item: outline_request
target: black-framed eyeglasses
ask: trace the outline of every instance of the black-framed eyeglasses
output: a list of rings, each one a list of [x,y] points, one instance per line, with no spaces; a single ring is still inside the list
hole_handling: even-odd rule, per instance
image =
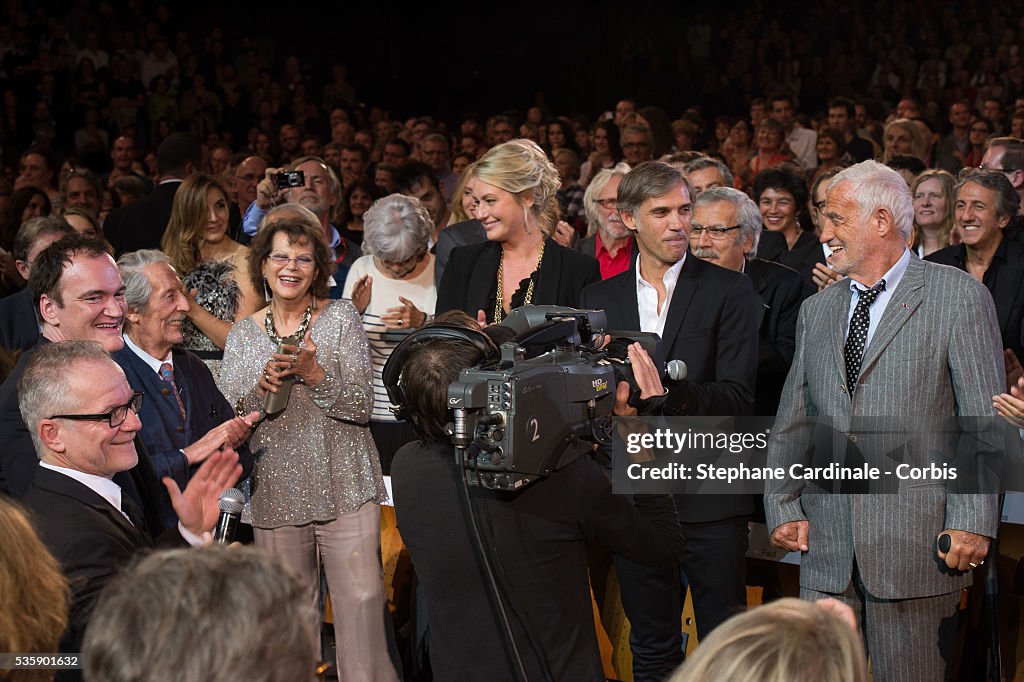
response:
[[[729,232],[741,228],[740,225],[725,227],[720,226],[706,227],[696,223],[691,223],[690,234],[693,239],[699,238],[706,230],[709,237],[714,241],[720,241],[726,239]]]
[[[591,200],[596,204],[607,210],[613,209],[617,207],[617,198],[595,199]]]
[[[115,407],[106,413],[98,414],[75,414],[53,415],[48,419],[66,419],[84,421],[107,421],[111,428],[116,428],[122,425],[126,419],[129,408],[136,414],[140,412],[143,402],[144,393],[136,391],[128,403]]]

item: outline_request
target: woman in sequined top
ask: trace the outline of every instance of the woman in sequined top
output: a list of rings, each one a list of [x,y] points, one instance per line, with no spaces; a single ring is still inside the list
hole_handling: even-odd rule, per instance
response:
[[[251,246],[249,266],[253,286],[266,286],[271,295],[268,307],[235,323],[228,336],[219,387],[230,402],[246,412],[263,409],[267,394],[288,390],[287,406],[258,425],[249,443],[256,459],[251,482],[251,512],[256,544],[277,555],[302,581],[312,604],[318,605],[319,583],[318,554],[322,559],[332,602],[340,680],[396,680],[396,675],[387,653],[385,597],[380,560],[380,502],[387,499],[378,457],[367,423],[373,406],[369,349],[359,316],[350,301],[325,299],[334,264],[317,219],[290,211],[270,214]]]
[[[217,377],[224,346],[232,324],[263,307],[264,303],[253,287],[248,270],[248,249],[228,236],[228,202],[226,189],[215,177],[197,173],[184,181],[175,195],[171,217],[162,241],[162,249],[170,258],[194,301],[184,327],[184,346],[204,359]]]

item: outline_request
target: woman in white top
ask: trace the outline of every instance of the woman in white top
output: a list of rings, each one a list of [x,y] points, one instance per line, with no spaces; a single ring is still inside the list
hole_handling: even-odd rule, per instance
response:
[[[373,367],[374,406],[369,427],[379,450],[383,472],[389,474],[391,461],[398,448],[416,437],[409,423],[398,422],[390,410],[391,406],[381,380],[382,370],[392,351],[410,332],[426,323],[435,310],[434,257],[429,251],[428,242],[434,227],[428,212],[416,198],[393,194],[375,202],[363,216],[363,256],[352,265],[344,287],[343,297],[351,299],[362,319],[369,342]]]

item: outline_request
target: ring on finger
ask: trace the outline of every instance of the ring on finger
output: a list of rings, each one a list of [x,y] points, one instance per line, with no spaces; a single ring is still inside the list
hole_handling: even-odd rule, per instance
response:
[[[969,566],[973,569],[973,568],[977,568],[979,564],[973,562],[969,562]]]

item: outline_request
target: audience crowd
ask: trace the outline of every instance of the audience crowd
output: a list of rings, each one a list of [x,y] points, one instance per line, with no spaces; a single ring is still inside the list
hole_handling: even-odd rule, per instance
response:
[[[605,111],[549,110],[541,98],[509,110],[442,115],[423,102],[390,109],[362,99],[353,84],[371,78],[313,54],[268,55],[264,44],[220,27],[170,31],[166,5],[111,21],[112,3],[76,0],[68,11],[50,14],[13,1],[0,28],[0,333],[0,492],[23,501],[45,546],[26,536],[25,516],[0,497],[1,532],[25,548],[26,557],[0,571],[0,603],[30,569],[43,576],[24,626],[0,618],[0,646],[51,651],[92,651],[92,679],[147,679],[146,667],[177,665],[179,655],[137,626],[138,616],[164,634],[185,618],[212,627],[219,613],[188,600],[224,600],[252,617],[245,629],[269,651],[283,650],[268,629],[271,612],[302,622],[272,676],[312,670],[322,560],[332,598],[342,679],[411,679],[420,671],[391,632],[379,564],[380,510],[393,460],[400,494],[403,446],[428,437],[391,410],[386,364],[409,334],[458,309],[483,327],[530,303],[605,308],[620,327],[660,333],[665,354],[687,356],[689,378],[667,384],[666,415],[774,415],[789,403],[782,386],[799,355],[798,315],[803,301],[858,272],[833,187],[863,180],[891,182],[910,199],[887,248],[964,271],[990,294],[1001,350],[995,412],[1024,427],[1024,21],[1004,3],[958,7],[816,5],[784,19],[758,5],[691,17],[670,53],[643,32],[627,32],[615,56],[636,78],[628,89],[604,93]],[[748,501],[701,500],[700,510],[678,495],[674,502],[687,547],[649,557],[642,547],[615,563],[633,630],[634,679],[663,679],[679,666],[679,643],[655,641],[659,618],[678,624],[684,566],[704,649],[672,679],[769,679],[769,668],[804,671],[785,679],[865,679],[864,650],[856,633],[828,611],[786,601],[717,627],[743,605]],[[146,549],[203,544],[218,489],[237,484],[247,500],[243,520],[265,554],[183,550],[115,577]],[[692,278],[706,285],[684,322],[665,303]],[[565,665],[593,669],[591,637],[583,637]],[[228,590],[217,575],[248,572],[261,590]],[[169,641],[192,651],[202,647],[203,632],[178,628]],[[202,679],[211,658],[195,657],[187,679]],[[598,561],[587,557],[599,604]],[[428,550],[412,559],[427,577]],[[826,661],[799,641],[836,653]],[[605,518],[615,532],[646,538]],[[588,532],[594,520],[565,521]],[[679,602],[656,617],[658,602]]]

